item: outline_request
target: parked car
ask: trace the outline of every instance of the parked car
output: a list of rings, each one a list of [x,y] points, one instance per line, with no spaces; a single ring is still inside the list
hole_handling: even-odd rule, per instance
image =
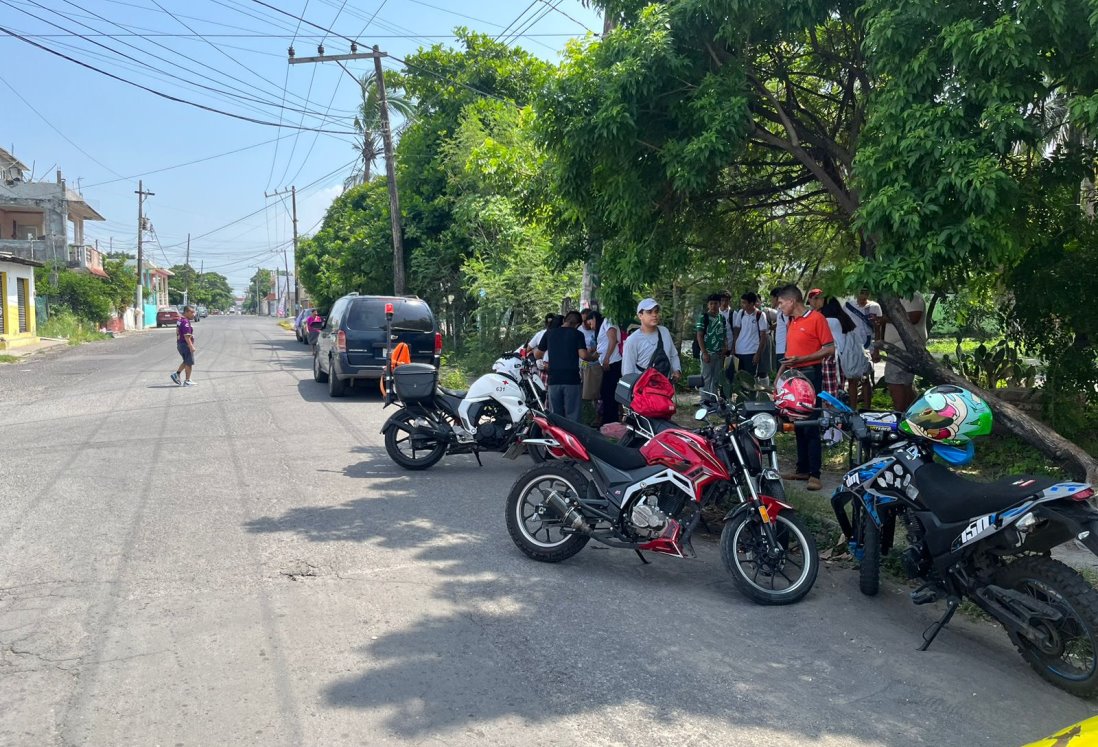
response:
[[[175,326],[180,317],[180,312],[176,306],[168,306],[159,308],[156,317],[156,325],[158,329],[164,326]]]
[[[302,310],[295,319],[294,324],[295,335],[299,341],[307,345],[312,345],[315,341],[321,325],[322,327],[324,316],[319,314],[319,310],[315,308],[307,308]],[[311,330],[307,321],[314,316],[314,313],[320,316],[321,320],[319,324],[314,321]]]
[[[196,309],[196,318],[206,318],[209,314],[208,310],[206,306],[198,306]]]
[[[442,339],[434,314],[426,302],[416,297],[364,296],[349,294],[334,303],[316,339],[313,365],[314,381],[327,384],[330,397],[342,396],[350,382],[380,379],[384,371],[389,344],[407,343],[412,362],[432,364],[437,370],[440,362]],[[393,303],[394,313],[391,326],[392,338],[386,341],[385,305]]]

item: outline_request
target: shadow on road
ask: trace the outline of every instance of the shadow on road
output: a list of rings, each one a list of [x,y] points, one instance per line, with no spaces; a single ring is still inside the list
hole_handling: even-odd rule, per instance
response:
[[[298,382],[298,390],[303,400],[310,402],[327,402],[337,405],[341,402],[350,401],[360,402],[365,401],[372,401],[381,404],[382,400],[377,381],[372,380],[355,382],[354,386],[349,386],[342,397],[331,397],[328,392],[328,385],[324,383],[317,383],[311,376]]]
[[[656,557],[643,566],[632,553],[602,549],[593,543],[573,559],[554,565],[532,562],[514,547],[504,525],[505,497],[519,470],[493,454],[480,469],[472,459],[447,459],[426,472],[412,473],[395,466],[378,447],[363,447],[362,458],[344,469],[349,477],[370,477],[370,495],[331,506],[298,508],[245,525],[251,533],[289,533],[314,542],[352,542],[407,553],[433,577],[424,591],[436,603],[406,627],[381,634],[347,654],[361,658],[360,672],[334,680],[322,693],[329,706],[387,713],[386,727],[401,738],[420,739],[502,719],[525,725],[567,723],[560,742],[582,741],[584,723],[604,734],[609,727],[628,743],[631,728],[655,720],[668,725],[654,743],[675,732],[703,743],[711,732],[728,728],[807,741],[931,742],[969,722],[971,697],[978,688],[984,700],[1006,698],[1024,674],[1007,650],[959,628],[930,655],[912,653],[922,622],[913,620],[905,599],[836,601],[821,588],[794,607],[758,608],[738,595],[709,543],[699,543],[700,562]],[[985,733],[978,723],[967,732],[1017,739],[1017,725],[1003,723]],[[908,665],[898,676],[892,659],[926,655],[927,672]],[[1063,695],[1040,689],[1038,698],[1050,707]],[[877,630],[886,643],[865,645]]]

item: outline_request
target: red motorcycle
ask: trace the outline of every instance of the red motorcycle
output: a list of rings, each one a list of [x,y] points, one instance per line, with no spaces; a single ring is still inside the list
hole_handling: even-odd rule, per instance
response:
[[[814,539],[790,505],[761,493],[748,465],[751,455],[744,451],[755,437],[751,420],[737,422],[731,413],[723,410],[724,421],[695,432],[677,428],[663,430],[638,449],[620,446],[602,437],[598,431],[554,414],[534,415],[545,438],[525,441],[543,446],[560,460],[540,465],[523,474],[512,487],[507,501],[506,523],[514,543],[528,556],[541,562],[560,562],[578,553],[592,538],[611,547],[632,549],[647,563],[642,553],[648,551],[679,557],[694,557],[690,536],[702,521],[702,508],[736,491],[742,502],[725,516],[720,546],[722,558],[739,590],[758,604],[778,605],[797,602],[810,591],[819,570]],[[703,407],[697,415],[703,421],[714,413]]]

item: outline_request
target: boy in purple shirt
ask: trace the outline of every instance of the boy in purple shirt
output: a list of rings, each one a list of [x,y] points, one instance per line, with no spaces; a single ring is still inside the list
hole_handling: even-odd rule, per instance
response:
[[[177,370],[171,374],[172,381],[178,385],[187,386],[194,386],[191,377],[194,360],[195,347],[192,324],[191,323],[195,316],[195,309],[187,305],[177,323],[177,349],[181,356],[183,361]],[[185,380],[180,380],[180,373],[185,373]]]

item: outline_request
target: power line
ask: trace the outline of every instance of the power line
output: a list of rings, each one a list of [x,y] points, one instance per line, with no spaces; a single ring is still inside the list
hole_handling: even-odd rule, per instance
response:
[[[559,8],[560,2],[555,6],[551,6],[553,10],[576,23],[591,33],[597,33],[583,22],[575,18]],[[540,0],[548,5],[550,0]]]
[[[232,118],[264,126],[280,127],[276,123],[226,111],[171,95],[113,74],[64,54],[50,49],[4,27],[0,27],[0,31],[52,55],[56,56],[120,82],[145,91],[161,98]],[[354,132],[299,126],[283,125],[295,129],[340,135],[355,135]]]

